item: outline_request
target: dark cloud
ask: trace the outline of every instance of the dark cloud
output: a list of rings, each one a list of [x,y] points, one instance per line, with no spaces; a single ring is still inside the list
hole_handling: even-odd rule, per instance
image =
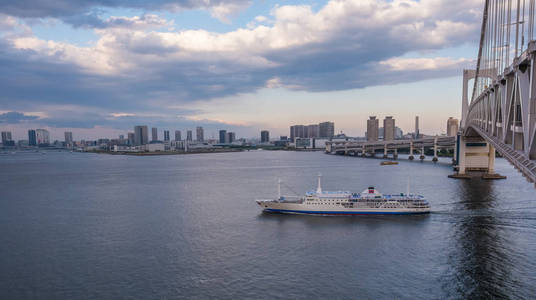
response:
[[[8,112],[1,114],[0,115],[0,123],[4,123],[13,124],[20,123],[26,121],[30,121],[38,119],[38,116],[26,115],[23,113],[12,111],[13,112]]]
[[[41,0],[37,1],[33,0],[0,0],[0,11],[6,14],[19,17],[26,18],[66,17],[86,13],[96,8],[102,7],[113,8],[132,8],[156,11],[161,10],[172,10],[202,8],[209,8],[224,4],[245,4],[249,1],[241,0],[213,0],[209,1],[189,0],[153,0],[149,1],[143,0]]]

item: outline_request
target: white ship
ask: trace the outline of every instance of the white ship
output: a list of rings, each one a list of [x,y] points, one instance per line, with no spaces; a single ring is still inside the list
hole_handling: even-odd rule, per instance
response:
[[[294,214],[335,215],[385,214],[422,214],[430,212],[430,206],[427,200],[422,196],[409,193],[409,183],[407,193],[402,193],[391,195],[382,194],[372,186],[360,193],[354,193],[346,191],[323,191],[321,187],[321,177],[319,174],[318,181],[318,186],[316,191],[307,192],[304,197],[294,198],[281,196],[281,181],[279,181],[278,190],[278,198],[267,200],[255,200],[264,211],[270,212]]]

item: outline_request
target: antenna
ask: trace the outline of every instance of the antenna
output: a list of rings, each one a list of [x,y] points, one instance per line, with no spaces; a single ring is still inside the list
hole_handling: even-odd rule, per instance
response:
[[[321,176],[322,176],[320,172],[318,175],[318,181],[317,192],[316,190],[317,194],[318,194],[322,193],[321,182]]]
[[[407,182],[407,196],[409,196],[410,192],[410,178],[408,175]]]
[[[278,178],[278,200],[282,199],[281,198],[281,180],[282,179]]]

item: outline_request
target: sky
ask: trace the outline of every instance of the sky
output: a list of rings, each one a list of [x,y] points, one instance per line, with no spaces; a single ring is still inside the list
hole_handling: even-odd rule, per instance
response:
[[[415,114],[420,117],[421,133],[438,134],[446,131],[446,120],[451,116],[459,118],[461,109],[462,69],[474,67],[477,54],[483,4],[482,0],[333,0],[329,1],[167,0],[18,0],[0,2],[0,129],[12,131],[15,139],[26,139],[28,128],[48,128],[55,139],[62,139],[64,131],[72,131],[75,139],[112,137],[132,131],[133,126],[141,124],[171,130],[185,130],[203,126],[208,137],[216,136],[219,129],[234,131],[241,137],[258,137],[261,129],[269,129],[272,137],[289,134],[289,126],[295,124],[311,124],[327,121],[335,121],[335,130],[351,136],[364,136],[368,116],[394,116],[397,126],[408,132],[413,131]]]

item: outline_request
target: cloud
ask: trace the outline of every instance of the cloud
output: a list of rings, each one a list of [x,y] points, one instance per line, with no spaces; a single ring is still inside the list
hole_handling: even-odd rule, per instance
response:
[[[129,0],[43,0],[36,1],[29,0],[18,0],[14,1],[0,1],[0,11],[8,15],[24,18],[56,18],[61,19],[76,26],[80,26],[99,25],[98,16],[98,10],[104,8],[126,8],[139,9],[147,11],[170,11],[175,12],[188,9],[203,9],[211,11],[211,14],[218,18],[225,20],[230,16],[243,9],[250,4],[250,0],[153,0],[149,1]]]
[[[459,70],[464,67],[467,67],[474,64],[477,61],[463,58],[455,59],[447,57],[437,57],[435,58],[394,58],[379,62],[381,63],[379,64],[389,67],[390,70],[397,71],[408,71],[441,70],[452,69]]]
[[[4,123],[13,124],[20,123],[26,121],[30,121],[35,120],[39,118],[38,116],[30,115],[26,115],[23,113],[18,112],[14,111],[10,111],[12,112],[8,112],[1,114],[0,115],[0,123]]]
[[[408,53],[429,52],[476,42],[479,30],[481,2],[474,0],[465,1],[431,0],[414,1],[332,0],[318,10],[306,5],[277,6],[272,10],[270,22],[258,17],[254,20],[263,24],[222,33],[203,30],[158,31],[163,27],[172,26],[171,22],[152,14],[130,17],[112,17],[95,21],[94,26],[99,39],[87,47],[64,42],[43,40],[28,32],[21,34],[14,20],[7,22],[10,31],[0,41],[0,110],[36,111],[35,105],[64,105],[73,104],[97,110],[96,115],[78,116],[74,119],[61,119],[72,124],[84,117],[93,121],[77,126],[92,126],[97,123],[122,125],[121,120],[137,121],[140,112],[175,116],[180,113],[171,108],[180,104],[187,105],[193,101],[209,101],[214,98],[253,92],[265,87],[311,91],[316,92],[360,88],[376,85],[401,83],[458,74],[466,59],[440,57],[423,59],[404,57]],[[62,7],[54,10],[53,2],[44,1],[26,12],[13,11],[19,4],[2,4],[7,12],[18,16],[43,15],[73,16],[80,12],[78,7]],[[165,1],[149,4],[133,1],[134,5],[173,9],[194,4],[189,2],[174,3]],[[211,9],[239,2],[209,2]],[[110,114],[118,112],[135,115],[116,117]],[[109,6],[123,7],[124,3],[111,1]],[[94,5],[82,3],[85,11]]]

